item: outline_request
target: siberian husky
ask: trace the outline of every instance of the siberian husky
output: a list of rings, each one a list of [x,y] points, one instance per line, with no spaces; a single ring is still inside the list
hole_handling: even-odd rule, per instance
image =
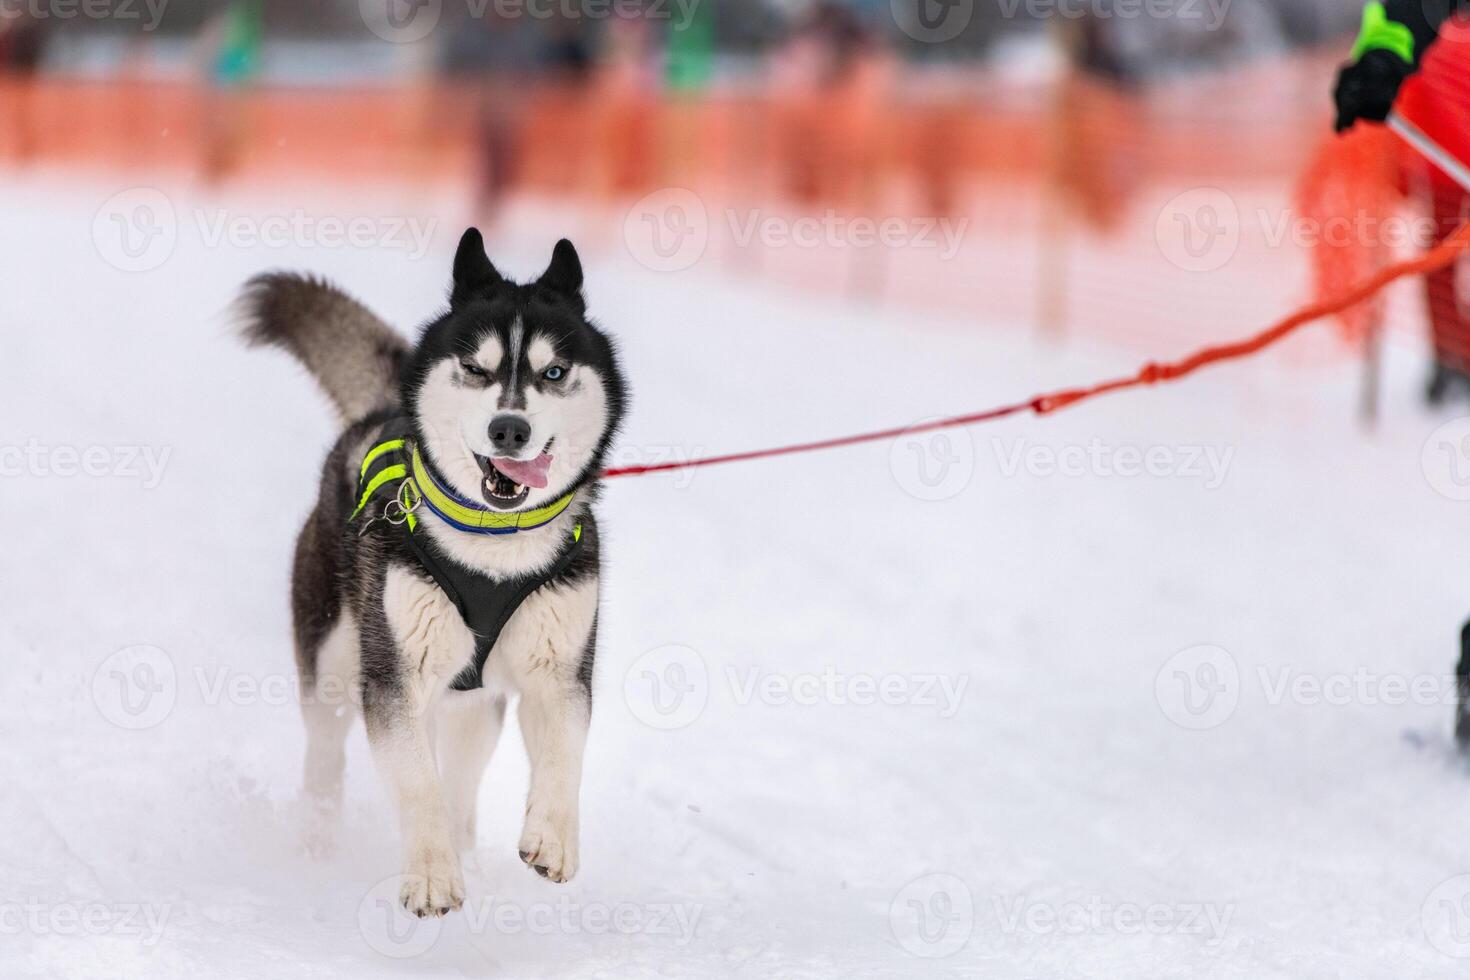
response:
[[[308,798],[329,814],[340,803],[347,731],[360,707],[375,760],[397,805],[403,845],[401,901],[415,915],[441,915],[462,905],[465,895],[460,855],[474,846],[477,790],[513,693],[531,765],[531,782],[518,849],[523,861],[551,881],[566,882],[578,870],[579,784],[590,711],[599,586],[599,533],[592,509],[605,457],[625,409],[625,387],[612,343],[586,316],[581,263],[570,241],[557,243],[548,269],[532,283],[514,284],[492,266],[478,230],[463,235],[454,260],[448,308],[425,325],[411,346],[356,300],[320,280],[282,272],[254,278],[241,299],[247,340],[288,350],[313,375],[338,409],[343,429],[323,467],[318,499],[297,540],[292,578],[294,639],[307,735],[305,782]]]

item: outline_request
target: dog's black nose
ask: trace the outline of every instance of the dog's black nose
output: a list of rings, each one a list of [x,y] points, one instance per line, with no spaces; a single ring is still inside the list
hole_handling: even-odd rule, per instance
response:
[[[521,452],[531,438],[531,425],[522,416],[506,414],[495,417],[491,422],[489,428],[490,439],[496,453],[508,456]]]

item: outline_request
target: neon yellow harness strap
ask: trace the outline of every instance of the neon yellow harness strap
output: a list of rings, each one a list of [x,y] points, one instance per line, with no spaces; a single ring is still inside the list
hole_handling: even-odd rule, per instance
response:
[[[383,442],[376,445],[365,455],[360,468],[360,479],[366,476],[368,469],[375,460],[386,453],[403,449],[404,445],[404,440],[400,438]]]
[[[413,446],[412,458],[413,482],[433,510],[452,521],[471,529],[527,529],[537,527],[552,520],[567,508],[575,495],[575,491],[545,506],[522,512],[500,513],[465,506],[444,493],[427,471],[417,446]]]
[[[1386,50],[1398,56],[1411,66],[1414,62],[1415,41],[1410,28],[1403,24],[1389,19],[1384,6],[1380,0],[1373,0],[1364,7],[1360,31],[1350,57],[1355,62],[1370,50]]]
[[[374,476],[364,489],[357,507],[352,514],[349,519],[355,519],[366,506],[372,497],[382,485],[393,480],[406,478],[407,472],[406,467],[402,464],[397,464],[385,468]]]

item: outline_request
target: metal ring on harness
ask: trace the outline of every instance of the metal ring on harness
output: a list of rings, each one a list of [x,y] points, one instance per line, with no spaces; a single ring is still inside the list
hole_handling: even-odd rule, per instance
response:
[[[381,515],[365,520],[357,533],[362,537],[373,523],[382,520],[398,527],[408,521],[412,531],[416,522],[412,516],[419,508],[423,501],[422,495],[410,477],[400,483],[394,497],[385,504]]]
[[[411,479],[404,479],[400,485],[393,499],[385,505],[383,518],[391,524],[400,525],[409,519],[422,503],[423,498]]]

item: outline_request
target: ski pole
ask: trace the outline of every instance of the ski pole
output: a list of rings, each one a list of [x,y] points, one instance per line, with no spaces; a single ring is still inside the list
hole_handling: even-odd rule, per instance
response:
[[[1418,152],[1450,176],[1466,191],[1470,191],[1470,168],[1412,123],[1396,112],[1390,112],[1387,118],[1388,127]]]

